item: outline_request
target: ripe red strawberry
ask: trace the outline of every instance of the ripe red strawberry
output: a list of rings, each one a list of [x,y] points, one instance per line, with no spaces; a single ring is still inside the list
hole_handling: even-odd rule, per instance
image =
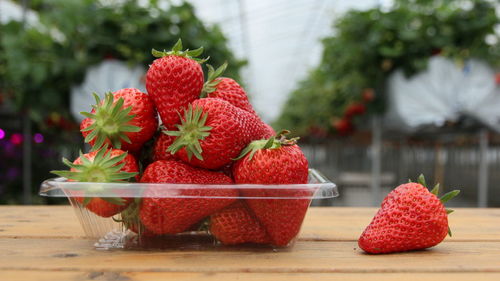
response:
[[[443,54],[442,53],[442,49],[440,48],[433,48],[431,51],[431,55],[434,56]]]
[[[354,131],[354,127],[350,119],[344,117],[343,119],[335,120],[332,125],[336,130],[338,134],[342,136],[346,136],[350,134]]]
[[[227,245],[233,245],[247,243],[267,244],[272,243],[264,228],[247,206],[243,201],[239,200],[229,206],[210,216],[210,231],[218,240]]]
[[[219,77],[225,70],[227,66],[227,63],[225,63],[216,70],[211,65],[207,65],[209,69],[208,80],[204,85],[202,93],[200,97],[203,98],[207,97],[210,98],[218,98],[224,100],[237,107],[258,116],[249,101],[246,93],[242,87],[237,82],[230,78],[224,77]],[[277,134],[272,127],[265,123],[263,125],[267,128],[267,132],[264,136],[264,138],[269,138]]]
[[[375,92],[373,88],[367,88],[363,90],[362,94],[362,98],[363,102],[368,103],[372,102],[375,98]]]
[[[321,127],[314,125],[310,127],[309,126],[309,130],[308,135],[309,135],[314,138],[318,138],[323,139],[327,137],[328,135],[328,131]]]
[[[172,144],[175,138],[171,136],[167,135],[161,132],[155,140],[152,153],[152,157],[153,161],[162,160],[174,160],[176,159],[171,153],[167,151],[169,146]]]
[[[116,149],[108,149],[106,145],[104,148],[86,154],[82,154],[72,163],[63,158],[63,162],[71,169],[68,171],[51,171],[55,174],[66,178],[70,181],[87,182],[99,182],[103,183],[114,182],[123,182],[137,175],[139,170],[135,158],[131,155],[124,151]],[[87,209],[96,214],[103,217],[109,217],[118,213],[127,208],[131,201],[131,198],[110,197],[85,197],[84,192],[78,191],[71,191],[72,196]],[[92,192],[99,192],[97,185]]]
[[[156,234],[173,234],[185,231],[205,217],[225,207],[235,201],[238,192],[232,188],[203,188],[167,189],[163,186],[148,188],[144,193],[140,208],[140,220],[147,229]],[[144,172],[140,182],[147,183],[203,184],[232,184],[233,182],[231,178],[219,172],[208,171],[190,166],[179,161],[171,161],[159,160],[149,165]],[[229,197],[227,198],[202,198],[204,197]],[[183,198],[175,198],[172,196],[178,196]],[[167,196],[171,198],[164,198]]]
[[[182,43],[180,39],[171,50],[162,52],[154,50],[152,52],[155,57],[159,57],[152,64],[146,74],[146,87],[148,92],[155,104],[164,126],[170,129],[179,121],[179,114],[191,102],[199,98],[203,85],[204,75],[200,65],[204,60],[195,59],[204,51],[202,47],[198,49],[190,51],[181,51],[182,47]]]
[[[451,191],[439,199],[437,196],[439,191],[439,184],[430,193],[425,184],[425,179],[421,175],[418,183],[409,183],[401,185],[388,194],[386,198],[382,201],[381,207],[371,222],[361,235],[358,241],[358,246],[365,251],[373,254],[397,252],[428,248],[437,245],[445,238],[449,231],[447,215],[452,210],[446,210],[443,203],[456,196],[460,192],[457,190]]]
[[[264,134],[263,138],[268,139],[271,137],[276,135],[276,133],[274,129],[269,125],[266,123],[264,123],[265,130],[265,134]]]
[[[216,70],[210,65],[207,65],[208,69],[209,69],[207,82],[204,85],[202,93],[200,97],[203,98],[207,97],[212,98],[217,98],[225,100],[233,105],[246,111],[256,115],[256,113],[253,108],[248,99],[248,97],[245,91],[237,82],[230,78],[224,77],[219,77],[225,70],[227,66],[227,63],[225,63]]]
[[[269,134],[269,129],[257,116],[234,106],[224,100],[213,98],[202,98],[194,101],[186,111],[180,125],[177,125],[178,131],[168,131],[167,134],[177,137],[173,144],[169,147],[169,151],[176,153],[178,158],[194,166],[210,169],[218,169],[230,163],[233,158],[237,157],[243,148],[253,140],[261,139]]]
[[[153,102],[148,95],[135,88],[128,88],[119,90],[113,93],[108,93],[102,102],[95,93],[96,104],[90,113],[82,112],[87,118],[82,121],[80,128],[86,142],[91,144],[94,150],[100,148],[105,144],[109,144],[115,148],[135,152],[139,151],[143,144],[151,138],[157,130],[158,122]]]
[[[308,179],[308,162],[301,150],[296,144],[296,139],[287,140],[284,136],[285,131],[279,134],[278,139],[273,137],[268,140],[260,140],[252,142],[241,154],[240,158],[233,166],[233,175],[236,184],[277,184],[281,185],[294,184],[306,184]],[[292,188],[270,190],[258,189],[245,189],[240,192],[245,196],[252,197],[260,197],[264,199],[248,199],[246,202],[257,218],[264,226],[274,245],[279,246],[286,246],[298,233],[307,210],[311,199],[293,199],[299,197],[305,198],[312,196],[312,190]],[[286,199],[267,199],[268,197],[277,198],[288,198]]]
[[[366,111],[366,106],[363,104],[359,102],[353,102],[347,107],[344,114],[344,118],[349,119],[357,115],[363,115]]]

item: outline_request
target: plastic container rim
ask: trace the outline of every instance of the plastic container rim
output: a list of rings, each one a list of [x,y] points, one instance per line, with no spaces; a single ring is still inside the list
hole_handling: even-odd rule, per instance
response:
[[[87,182],[69,182],[64,178],[53,178],[45,180],[41,185],[39,195],[47,197],[82,197],[81,192],[85,191],[85,197],[130,197],[134,198],[149,197],[172,198],[231,198],[229,197],[190,195],[183,195],[178,191],[187,190],[220,189],[226,189],[249,190],[253,189],[270,190],[280,190],[280,196],[272,196],[252,197],[239,195],[234,198],[247,199],[257,198],[276,199],[313,199],[332,198],[338,196],[337,186],[325,177],[318,171],[314,169],[309,169],[309,178],[307,184],[260,185],[258,184],[240,184],[220,185],[198,184],[145,183],[109,183]],[[295,194],[286,194],[298,190],[312,191],[310,195],[298,196]],[[143,193],[147,189],[156,189],[161,191],[161,195],[155,192],[152,196]],[[71,192],[80,192],[79,196]]]

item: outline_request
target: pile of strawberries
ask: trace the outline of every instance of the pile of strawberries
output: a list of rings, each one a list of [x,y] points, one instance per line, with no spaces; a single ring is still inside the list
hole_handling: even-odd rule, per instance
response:
[[[231,185],[224,188],[213,188],[209,186],[176,190],[176,196],[167,197],[169,185],[152,185],[145,190],[141,198],[101,197],[86,197],[83,191],[74,195],[77,201],[91,212],[103,217],[121,215],[121,220],[126,227],[144,237],[179,233],[197,229],[202,224],[223,244],[255,243],[287,246],[297,235],[310,202],[310,191],[299,189],[264,189],[258,188],[236,189],[234,184],[306,184],[308,179],[308,162],[294,139],[286,139],[286,131],[277,134],[271,127],[262,121],[253,109],[243,88],[231,78],[220,77],[226,67],[226,63],[216,70],[209,65],[206,83],[201,65],[207,60],[197,58],[203,52],[203,48],[183,51],[180,39],[171,51],[152,51],[157,59],[151,64],[146,77],[147,94],[137,89],[123,89],[106,95],[102,100],[94,94],[96,101],[90,112],[81,112],[87,118],[82,121],[80,128],[86,142],[92,146],[92,150],[73,161],[63,160],[70,170],[53,172],[71,181],[92,182],[123,182]],[[147,142],[154,142],[153,149],[147,149]],[[159,126],[158,114],[162,122]]]

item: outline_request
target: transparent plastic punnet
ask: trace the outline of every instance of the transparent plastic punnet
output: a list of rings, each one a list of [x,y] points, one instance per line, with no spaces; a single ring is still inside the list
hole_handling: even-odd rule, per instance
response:
[[[314,169],[309,169],[308,184],[266,185],[247,184],[219,185],[151,183],[116,183],[70,182],[63,178],[49,179],[43,182],[40,188],[40,195],[51,197],[67,197],[74,209],[87,237],[99,239],[95,246],[99,249],[185,249],[195,249],[216,248],[231,246],[284,248],[292,246],[299,232],[303,220],[312,199],[320,199],[338,197],[337,186]],[[122,202],[111,213],[108,207],[99,210],[100,206],[118,199]]]

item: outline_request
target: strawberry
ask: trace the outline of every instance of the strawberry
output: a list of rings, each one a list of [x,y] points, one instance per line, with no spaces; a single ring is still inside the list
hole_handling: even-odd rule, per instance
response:
[[[226,245],[232,245],[246,243],[268,244],[271,242],[269,237],[261,223],[256,219],[254,214],[250,211],[244,201],[239,200],[218,212],[210,216],[210,232],[221,242]]]
[[[177,157],[183,161],[197,167],[212,169],[218,169],[230,163],[241,151],[245,146],[253,140],[262,139],[270,132],[267,126],[255,115],[234,106],[228,102],[220,99],[212,98],[205,98],[196,100],[188,107],[182,120],[181,124],[177,125],[178,131],[166,131],[167,134],[177,137],[174,142],[169,148],[170,153],[177,153]]]
[[[402,184],[388,194],[386,198],[382,201],[381,207],[370,223],[361,235],[358,241],[359,247],[365,251],[373,254],[397,252],[428,248],[437,245],[445,238],[447,234],[452,234],[449,230],[447,215],[451,210],[445,209],[443,203],[458,195],[459,191],[455,190],[444,195],[441,199],[437,197],[439,190],[439,184],[430,192],[425,185],[425,180],[422,174],[419,178],[419,183],[412,183]]]
[[[225,70],[227,66],[227,63],[225,63],[216,70],[210,65],[207,65],[208,69],[208,81],[204,84],[202,92],[200,97],[203,98],[207,97],[212,98],[217,98],[225,100],[233,105],[246,111],[256,115],[256,113],[253,108],[248,99],[248,97],[245,91],[237,82],[230,78],[224,77],[219,77]]]
[[[126,209],[121,212],[121,220],[113,219],[117,222],[121,222],[128,229],[133,232],[145,237],[155,236],[155,234],[146,228],[142,223],[139,218],[139,214],[141,198],[134,198],[134,201],[130,203],[130,205]]]
[[[253,141],[248,147],[243,150],[239,158],[233,166],[233,175],[236,184],[274,184],[278,185],[297,184],[306,184],[308,179],[308,162],[301,150],[296,144],[296,139],[287,140],[284,135],[289,132],[283,131],[278,135],[278,139],[272,137],[268,140]],[[293,188],[282,188],[280,189],[244,189],[240,192],[245,196],[253,198],[246,200],[249,207],[264,226],[274,245],[279,246],[286,246],[298,233],[307,210],[311,199],[303,199],[312,196],[312,190]],[[263,199],[253,199],[255,197]]]
[[[108,149],[106,146],[100,150],[81,155],[72,163],[63,157],[63,162],[71,169],[68,171],[51,171],[55,174],[66,178],[70,181],[87,182],[99,182],[103,183],[112,182],[123,182],[130,178],[135,177],[138,173],[138,166],[134,157],[126,152],[118,149]],[[84,192],[78,191],[70,191],[76,201],[92,212],[103,217],[109,217],[118,213],[127,208],[131,201],[131,198],[109,197],[85,197]],[[92,190],[93,194],[105,189],[97,185]]]
[[[105,144],[110,144],[113,148],[121,149],[133,152],[138,152],[144,143],[152,137],[157,130],[158,122],[153,102],[148,95],[135,88],[128,88],[106,94],[103,101],[94,93],[96,103],[90,113],[86,112],[82,112],[81,114],[88,117],[81,122],[80,129],[86,142],[91,144],[94,150],[100,148]]]
[[[354,127],[350,119],[344,117],[344,118],[336,120],[332,122],[333,127],[335,128],[338,134],[342,136],[346,136],[350,134],[354,131]]]
[[[308,135],[309,135],[313,138],[318,138],[323,139],[327,137],[328,135],[328,131],[321,127],[314,125],[310,127],[309,126]]]
[[[349,119],[357,115],[363,115],[366,111],[366,107],[363,103],[357,102],[353,102],[347,107],[344,114],[344,118]]]
[[[362,98],[363,102],[368,103],[372,102],[375,98],[375,92],[373,88],[367,88],[363,90],[362,94]]]
[[[276,135],[276,133],[274,129],[269,125],[267,123],[263,123],[263,124],[265,128],[265,132],[263,136],[263,138],[268,139],[271,137]]]
[[[175,158],[171,153],[167,151],[169,146],[172,144],[175,138],[171,136],[167,135],[163,133],[160,133],[156,139],[155,139],[152,153],[152,157],[153,161],[162,160],[175,160]]]
[[[230,78],[224,77],[219,77],[225,70],[227,66],[227,63],[225,63],[216,70],[210,65],[206,65],[209,69],[208,76],[208,81],[205,83],[200,98],[217,98],[222,99],[239,108],[258,116],[249,101],[248,96],[245,91],[237,82]],[[264,123],[268,131],[264,137],[264,138],[268,138],[277,134],[272,127]]]
[[[164,126],[170,129],[179,121],[178,113],[190,103],[199,97],[203,86],[204,76],[200,63],[206,61],[195,58],[203,52],[203,47],[190,51],[181,51],[182,47],[182,43],[180,38],[171,51],[160,52],[153,49],[152,54],[159,59],[155,59],[146,74],[146,87],[148,92],[155,104]]]
[[[433,48],[431,51],[431,56],[435,56],[443,54],[442,53],[442,49],[440,48]]]
[[[173,234],[185,231],[205,217],[221,209],[235,201],[238,194],[236,190],[232,188],[189,188],[181,189],[183,187],[167,189],[162,185],[157,187],[150,187],[145,190],[140,207],[139,215],[142,223],[147,229],[156,234]],[[144,172],[140,182],[147,183],[199,184],[233,184],[232,179],[222,173],[205,170],[193,167],[179,161],[173,161],[159,160],[149,165]],[[229,197],[227,198],[205,198],[207,197]]]

